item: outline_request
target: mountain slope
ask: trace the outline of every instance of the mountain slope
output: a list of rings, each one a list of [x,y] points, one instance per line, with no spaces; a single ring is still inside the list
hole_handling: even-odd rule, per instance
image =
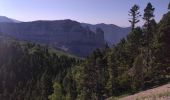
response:
[[[105,42],[104,39],[103,32],[100,30],[95,31],[97,32],[92,32],[92,31],[86,28],[82,27],[80,23],[75,21],[69,20],[60,20],[56,21],[36,21],[32,22],[12,23],[0,23],[0,32],[4,35],[12,37],[20,40],[24,40],[38,43],[48,45],[65,50],[66,51],[81,57],[87,56],[89,54],[95,49],[104,47]]]
[[[20,21],[13,19],[3,16],[0,16],[0,23],[19,23]]]
[[[58,56],[64,56],[76,58],[80,59],[82,59],[78,57],[69,53],[64,51],[64,50],[57,48],[55,48],[44,45],[35,44],[31,42],[23,41],[11,38],[12,37],[7,37],[0,34],[0,42],[8,44],[9,43],[16,43],[20,45],[21,46],[25,47],[25,45],[32,45],[33,46],[38,45],[44,48],[47,48],[48,49],[50,53],[54,53]],[[30,48],[30,52],[35,51],[36,48],[32,48],[31,50]]]
[[[109,44],[112,45],[112,44],[116,44],[123,38],[125,38],[130,31],[130,27],[123,28],[112,24],[105,24],[103,23],[94,25],[85,23],[82,23],[82,26],[87,27],[89,27],[92,31],[93,29],[93,31],[97,29],[95,28],[101,28],[104,32],[105,41]]]

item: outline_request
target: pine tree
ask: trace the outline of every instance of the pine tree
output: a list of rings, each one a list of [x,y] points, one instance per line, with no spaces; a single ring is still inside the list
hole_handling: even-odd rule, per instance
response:
[[[139,6],[138,5],[134,5],[130,10],[128,15],[132,17],[132,19],[131,17],[129,21],[131,24],[132,29],[133,31],[135,27],[135,23],[136,24],[140,21],[139,18],[141,16],[139,10]]]
[[[148,3],[145,9],[144,8],[144,12],[143,19],[146,21],[145,24],[147,28],[149,28],[148,24],[149,25],[151,20],[154,16],[154,13],[153,15],[155,8],[154,9],[151,3]]]
[[[132,87],[133,91],[137,91],[144,88],[144,70],[143,55],[141,54],[138,56],[137,56],[133,64],[133,74]]]
[[[152,20],[154,16],[153,12],[154,14],[155,7],[154,9],[151,3],[148,3],[145,9],[144,8],[144,13],[143,18],[145,21],[144,27],[146,31],[145,32],[144,34],[146,38],[146,45],[148,46],[151,32],[151,28],[150,30],[151,26],[151,20]]]
[[[132,66],[134,59],[135,57],[136,59],[137,55],[139,55],[141,51],[142,50],[140,50],[142,45],[143,39],[143,30],[139,27],[135,28],[132,32],[131,31],[127,37],[127,49],[129,56],[130,64],[129,62],[130,66]]]
[[[106,87],[108,93],[107,94],[111,96],[112,95],[116,94],[117,90],[116,89],[116,79],[118,75],[118,66],[117,68],[114,54],[114,50],[112,50],[109,54],[107,58],[108,62],[107,65],[108,63],[108,69],[109,77]]]
[[[97,95],[98,100],[103,100],[104,96],[103,98],[104,91],[104,87],[106,83],[105,80],[106,82],[105,75],[105,64],[103,58],[103,57],[100,50],[99,49],[98,54],[101,56],[97,57],[96,61],[96,65],[98,72],[97,87],[97,91],[96,89]]]
[[[170,40],[170,29],[169,31],[170,27],[170,12],[166,13],[168,14],[165,14],[161,21],[160,20],[159,27],[157,33],[155,37],[154,46],[155,50],[154,54],[155,58],[154,62],[157,62],[155,63],[154,74],[154,81],[158,84],[164,83],[166,81],[170,80],[170,78],[166,76],[169,76],[170,74],[169,75],[170,69],[170,44],[169,46]]]
[[[144,12],[143,19],[145,20],[144,29],[145,27],[144,36],[144,41],[145,39],[144,44],[145,50],[144,48],[145,55],[146,59],[145,57],[146,62],[146,66],[149,67],[150,55],[150,51],[151,53],[150,48],[150,44],[152,37],[151,22],[152,18],[153,20],[154,14],[153,15],[155,8],[154,9],[151,3],[148,3],[145,9],[144,8]]]
[[[170,11],[170,4],[169,2],[168,8]]]
[[[52,92],[52,80],[50,78],[49,73],[46,72],[48,71],[44,72],[42,76],[40,81],[41,93],[41,98],[42,100],[46,100],[48,98],[48,94],[49,96]]]
[[[66,92],[67,96],[67,100],[75,100],[77,96],[76,85],[76,83],[74,79],[73,80],[73,76],[71,70],[69,70],[68,73],[64,79],[62,84],[65,92]]]
[[[95,58],[96,60],[95,53],[93,53],[87,60],[84,65],[84,70],[83,85],[84,97],[83,97],[84,99],[82,100],[94,100],[95,97],[96,99],[96,95],[95,92],[96,94],[97,82],[98,76],[97,76],[98,74],[96,69],[96,65]]]

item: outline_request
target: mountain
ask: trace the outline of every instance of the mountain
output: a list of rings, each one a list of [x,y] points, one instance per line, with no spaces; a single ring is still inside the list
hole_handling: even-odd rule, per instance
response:
[[[104,32],[105,41],[109,44],[112,45],[112,44],[116,44],[123,38],[125,38],[130,31],[131,28],[129,27],[124,28],[122,27],[117,26],[113,24],[104,24],[104,23],[92,25],[93,24],[82,23],[83,28],[84,27],[87,27],[91,29],[93,31],[97,30],[95,29],[97,28],[101,28]]]
[[[0,34],[0,42],[5,44],[16,43],[20,45],[21,46],[25,47],[25,45],[31,45],[34,46],[39,44],[35,44],[31,42],[23,41],[19,40],[6,36],[4,36]],[[76,56],[64,51],[64,50],[58,48],[54,48],[49,46],[43,45],[38,45],[41,46],[43,48],[47,48],[50,53],[54,53],[58,56],[65,56],[79,59],[83,59],[81,58]],[[36,50],[33,50],[37,48],[34,48],[30,50],[34,51]]]
[[[7,16],[0,16],[0,23],[19,23],[20,21],[6,17]]]
[[[129,33],[130,29],[129,27],[125,28],[120,27],[112,24],[101,24],[91,25],[93,24],[80,23],[76,21],[68,20],[45,21],[43,21],[21,22],[4,16],[0,16],[0,32],[6,35],[17,39],[29,41],[52,46],[63,50],[73,54],[77,56],[83,57],[88,55],[89,54],[95,49],[104,47],[105,42],[106,42],[110,45],[118,43],[120,39],[125,38],[128,33]]]
[[[11,23],[0,23],[0,30],[1,34],[15,38],[21,40],[29,41],[42,44],[48,45],[65,50],[66,51],[77,56],[84,57],[90,54],[91,52],[97,48],[100,48],[104,47],[105,42],[104,39],[104,34],[102,30],[98,29],[94,32],[87,28],[81,26],[81,23],[75,21],[69,20],[59,20],[55,21],[35,21],[31,22]]]

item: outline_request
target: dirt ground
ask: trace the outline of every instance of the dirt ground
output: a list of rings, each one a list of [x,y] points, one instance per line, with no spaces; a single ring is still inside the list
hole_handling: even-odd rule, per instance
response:
[[[130,95],[126,97],[121,98],[120,100],[170,100],[170,84],[168,84],[155,88],[140,92],[133,95]]]

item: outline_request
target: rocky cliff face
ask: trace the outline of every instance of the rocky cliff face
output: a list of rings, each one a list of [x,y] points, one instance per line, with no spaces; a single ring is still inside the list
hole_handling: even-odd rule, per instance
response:
[[[122,38],[126,38],[126,37],[130,31],[132,29],[129,27],[125,27],[125,28],[117,26],[113,24],[107,24],[101,23],[103,24],[99,24],[91,25],[93,24],[82,23],[83,28],[84,27],[88,27],[93,31],[97,30],[95,29],[97,28],[101,28],[104,32],[104,37],[106,42],[111,45],[114,44],[115,44],[119,43]]]
[[[89,29],[81,26],[81,24],[75,21],[69,20],[59,20],[57,21],[36,21],[32,22],[12,23],[0,23],[0,32],[5,35],[16,38],[17,39],[29,41],[43,44],[50,45],[54,47],[60,48],[62,49],[78,56],[86,56],[90,53],[95,49],[104,47],[105,42],[104,41],[104,34],[102,30],[98,29],[96,29],[96,32],[93,32]]]

